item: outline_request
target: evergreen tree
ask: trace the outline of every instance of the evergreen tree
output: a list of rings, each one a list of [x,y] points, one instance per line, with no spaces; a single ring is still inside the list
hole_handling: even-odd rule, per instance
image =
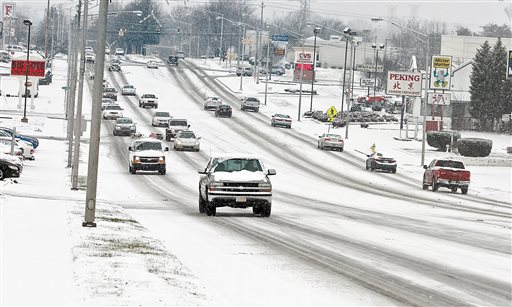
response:
[[[492,95],[489,90],[490,77],[493,73],[491,63],[491,48],[487,40],[482,45],[480,49],[478,49],[474,59],[473,69],[470,78],[470,93],[471,97],[470,104],[470,113],[473,118],[478,119],[483,129],[487,129],[489,116],[487,110],[488,106],[488,102],[492,99]]]
[[[506,76],[506,59],[507,53],[505,47],[504,47],[500,38],[499,37],[492,49],[490,56],[490,66],[492,69],[492,73],[489,77],[489,94],[491,97],[486,108],[489,117],[494,123],[498,121],[504,112],[504,103],[503,99],[504,95],[504,88]]]

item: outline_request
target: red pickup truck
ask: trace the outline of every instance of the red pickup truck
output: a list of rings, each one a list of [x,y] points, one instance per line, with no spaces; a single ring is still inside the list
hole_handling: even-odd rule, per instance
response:
[[[423,181],[422,185],[423,189],[428,189],[429,186],[432,186],[432,191],[437,191],[439,187],[445,187],[450,189],[455,193],[460,187],[462,194],[467,194],[469,187],[471,174],[470,171],[465,169],[463,162],[449,159],[435,159],[428,165],[423,166],[425,170],[423,177]]]

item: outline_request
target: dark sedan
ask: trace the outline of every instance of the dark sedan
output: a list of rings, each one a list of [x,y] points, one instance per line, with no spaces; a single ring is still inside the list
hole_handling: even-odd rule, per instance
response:
[[[105,87],[107,88],[104,88],[102,97],[111,99],[115,101],[117,101],[117,90],[116,92],[115,88]]]
[[[0,153],[0,180],[2,180],[6,178],[15,178],[20,177],[23,167],[21,160],[17,157],[6,154]]]
[[[232,115],[232,110],[231,106],[227,105],[220,105],[216,107],[215,112],[215,116],[218,117],[226,117],[230,118]]]
[[[370,170],[372,171],[377,170],[381,170],[388,171],[394,173],[396,173],[397,167],[397,163],[395,159],[390,157],[385,157],[383,154],[379,153],[373,153],[369,155],[368,154],[368,159],[366,161],[366,170]]]

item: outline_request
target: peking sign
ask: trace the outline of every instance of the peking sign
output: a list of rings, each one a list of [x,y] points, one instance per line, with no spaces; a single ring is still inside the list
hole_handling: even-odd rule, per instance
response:
[[[28,62],[28,76],[39,77],[45,77],[45,71],[46,65],[45,61],[38,61],[32,60]],[[27,73],[27,60],[12,60],[11,69],[11,76],[25,76]]]
[[[387,88],[386,93],[390,95],[416,96],[421,96],[422,84],[422,78],[421,73],[411,72],[403,72],[389,71],[388,74]]]

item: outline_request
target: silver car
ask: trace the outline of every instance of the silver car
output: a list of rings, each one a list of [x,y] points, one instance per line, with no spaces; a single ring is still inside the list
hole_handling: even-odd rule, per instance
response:
[[[174,143],[174,150],[188,150],[199,151],[200,149],[200,140],[201,138],[196,136],[193,131],[188,130],[179,131],[175,138]]]
[[[218,106],[222,105],[222,101],[221,98],[217,97],[209,97],[205,99],[204,110],[216,110],[217,106]]]
[[[319,137],[318,144],[318,148],[322,150],[328,149],[335,150],[342,152],[344,148],[344,142],[343,138],[339,135],[337,134],[325,133],[320,136]]]
[[[117,118],[114,124],[113,134],[114,136],[125,135],[129,136],[129,135],[137,133],[136,132],[136,126],[132,119],[127,117],[120,117],[122,118]]]
[[[125,85],[122,87],[121,94],[124,95],[135,95],[135,87],[132,85]]]

